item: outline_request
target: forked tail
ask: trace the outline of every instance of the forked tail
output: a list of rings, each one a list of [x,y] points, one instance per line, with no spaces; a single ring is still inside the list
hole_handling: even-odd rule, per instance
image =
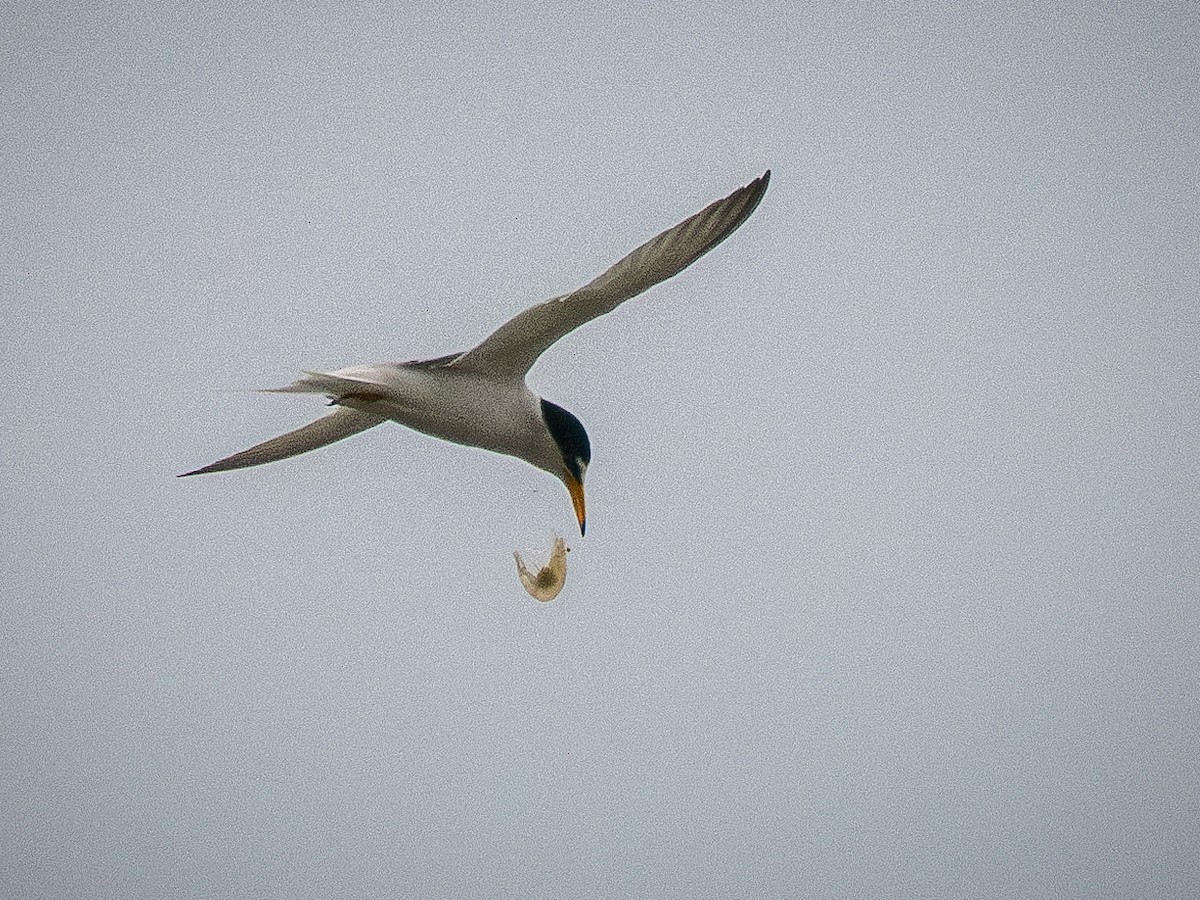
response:
[[[340,400],[346,398],[377,399],[385,394],[384,387],[378,383],[364,378],[356,378],[334,373],[305,372],[305,376],[288,386],[270,389],[263,389],[259,392],[276,393],[313,393],[324,394],[334,400]]]

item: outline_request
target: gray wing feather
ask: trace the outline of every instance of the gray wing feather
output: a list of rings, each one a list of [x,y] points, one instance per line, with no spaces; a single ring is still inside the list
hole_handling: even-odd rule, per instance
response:
[[[186,473],[180,477],[225,471],[263,464],[288,458],[326,445],[358,433],[384,421],[382,417],[343,407],[330,414],[307,425],[196,470]]]
[[[531,307],[508,321],[477,346],[450,364],[456,368],[470,368],[508,377],[523,377],[540,355],[557,340],[581,325],[616,308],[620,304],[678,273],[723,241],[741,225],[757,207],[769,183],[770,170],[760,177],[640,246],[591,282],[575,291]]]

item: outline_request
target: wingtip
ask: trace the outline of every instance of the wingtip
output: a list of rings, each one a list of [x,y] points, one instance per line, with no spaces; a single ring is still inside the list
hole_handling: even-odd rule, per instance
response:
[[[734,195],[740,195],[743,199],[744,206],[739,217],[739,225],[747,219],[757,208],[765,194],[769,184],[772,170],[766,169],[764,173],[737,191]]]
[[[226,470],[228,467],[222,465],[224,460],[190,471],[175,476],[180,478],[212,473]]]

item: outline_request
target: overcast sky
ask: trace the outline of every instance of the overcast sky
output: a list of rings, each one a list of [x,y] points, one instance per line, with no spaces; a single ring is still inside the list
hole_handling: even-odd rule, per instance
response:
[[[16,897],[733,897],[1191,897],[1200,892],[1200,310],[1200,13],[1182,2],[1118,4],[771,4],[429,5],[422,9],[337,4],[6,4],[0,18],[3,233],[0,248],[0,587],[0,894]],[[292,461],[206,478],[173,477],[322,415],[320,398],[253,394],[318,369],[463,351],[524,306],[581,285],[631,248],[770,168],[774,177],[761,207],[738,233],[684,274],[562,340],[531,371],[531,387],[577,414],[591,434],[588,537],[580,539],[563,485],[525,463],[386,426]],[[557,530],[573,545],[566,590],[543,606],[521,590],[511,551],[548,545]]]

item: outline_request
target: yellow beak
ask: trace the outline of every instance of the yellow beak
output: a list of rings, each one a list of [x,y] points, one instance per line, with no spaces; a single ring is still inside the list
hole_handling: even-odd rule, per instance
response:
[[[566,472],[563,478],[571,497],[582,535],[586,534],[586,512],[584,490],[582,483],[572,473]]]

